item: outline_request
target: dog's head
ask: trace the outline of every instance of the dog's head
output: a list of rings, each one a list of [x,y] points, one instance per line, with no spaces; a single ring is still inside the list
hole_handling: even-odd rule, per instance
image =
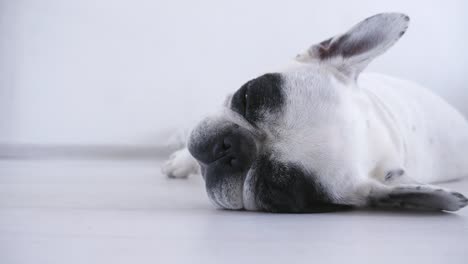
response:
[[[347,89],[346,84],[336,78],[337,73],[316,65],[311,65],[288,72],[266,74],[246,83],[227,100],[225,110],[218,115],[206,118],[192,131],[188,146],[191,153],[199,162],[209,196],[214,203],[221,207],[229,209],[238,209],[263,210],[277,212],[297,212],[330,210],[339,207],[330,191],[337,192],[338,188],[328,189],[326,185],[333,185],[332,181],[338,181],[342,179],[333,179],[334,175],[347,173],[341,168],[350,168],[351,151],[355,149],[353,138],[358,126],[343,99],[344,93],[339,89]]]
[[[189,152],[198,160],[210,199],[219,207],[230,209],[262,210],[276,212],[315,212],[332,210],[356,203],[349,192],[355,189],[360,162],[354,159],[357,152],[362,151],[361,140],[366,123],[358,118],[349,98],[359,99],[354,87],[357,76],[371,60],[388,49],[404,34],[409,22],[408,16],[394,13],[386,13],[367,18],[347,32],[312,46],[305,52],[296,57],[297,66],[283,72],[269,73],[249,81],[226,100],[225,109],[221,114],[207,118],[193,130],[188,143]]]

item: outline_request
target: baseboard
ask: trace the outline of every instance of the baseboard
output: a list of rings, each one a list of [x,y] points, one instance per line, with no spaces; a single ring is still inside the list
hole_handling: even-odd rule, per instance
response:
[[[158,159],[167,157],[172,152],[178,148],[177,146],[159,146],[155,145],[151,146],[131,145],[50,145],[28,144],[0,144],[0,159]]]

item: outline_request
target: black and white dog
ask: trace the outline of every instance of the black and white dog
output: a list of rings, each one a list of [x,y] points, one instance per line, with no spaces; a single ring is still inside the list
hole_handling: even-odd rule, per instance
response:
[[[455,211],[467,205],[468,201],[462,194],[425,183],[445,181],[468,176],[468,124],[460,113],[440,98],[417,84],[381,75],[360,74],[373,59],[387,50],[406,32],[410,17],[397,13],[383,13],[368,18],[346,32],[315,45],[296,57],[295,65],[282,72],[269,73],[249,81],[226,100],[220,113],[202,120],[191,132],[186,149],[176,152],[165,164],[163,170],[168,176],[181,177],[200,171],[205,181],[209,198],[216,206],[227,209],[239,209],[278,212],[320,212],[349,207],[397,207],[418,209]]]

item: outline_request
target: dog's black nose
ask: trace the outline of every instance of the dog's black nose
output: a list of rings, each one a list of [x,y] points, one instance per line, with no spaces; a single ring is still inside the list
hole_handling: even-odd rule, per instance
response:
[[[245,129],[233,123],[216,129],[204,131],[203,134],[198,133],[190,137],[188,148],[193,157],[197,159],[201,164],[202,166],[213,166],[225,172],[238,172],[246,170],[250,167],[256,155],[257,149],[253,136]]]

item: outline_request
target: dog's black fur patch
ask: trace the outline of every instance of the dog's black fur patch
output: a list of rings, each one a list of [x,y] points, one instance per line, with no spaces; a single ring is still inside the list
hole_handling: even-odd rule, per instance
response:
[[[250,122],[254,123],[260,120],[265,112],[275,112],[280,110],[284,102],[284,97],[282,89],[282,78],[280,74],[276,73],[270,73],[261,76],[250,81],[245,84],[233,95],[231,103],[231,108],[246,118]]]
[[[279,213],[303,213],[324,212],[340,210],[350,208],[350,206],[333,204],[323,189],[318,183],[314,181],[315,175],[308,175],[297,166],[293,164],[286,164],[275,161],[269,159],[267,155],[262,155],[253,165],[253,169],[256,177],[254,189],[255,191],[255,201],[260,210]]]

